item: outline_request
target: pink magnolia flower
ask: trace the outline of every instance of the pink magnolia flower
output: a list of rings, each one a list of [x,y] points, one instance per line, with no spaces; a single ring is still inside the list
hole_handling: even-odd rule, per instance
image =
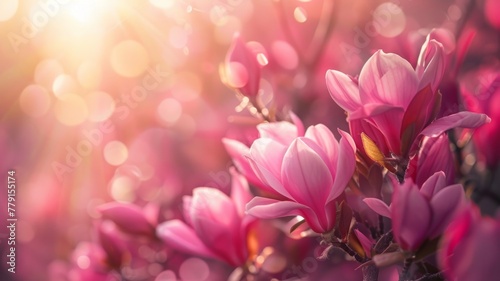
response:
[[[406,60],[395,54],[387,54],[380,50],[375,53],[364,65],[358,79],[335,70],[329,70],[326,74],[327,85],[331,96],[335,102],[347,112],[351,133],[359,149],[374,161],[403,176],[410,157],[414,155],[418,148],[419,139],[424,136],[435,137],[452,128],[459,127],[475,128],[489,121],[486,115],[467,112],[460,112],[435,120],[440,108],[441,100],[441,95],[437,90],[445,69],[444,49],[441,43],[435,40],[428,40],[423,46],[415,70]]]
[[[457,211],[463,207],[465,196],[463,188],[460,184],[446,186],[446,175],[442,172],[437,172],[432,176],[419,188],[411,179],[407,179],[403,184],[394,187],[394,191],[390,207],[385,204],[382,200],[374,198],[367,198],[363,201],[378,214],[392,219],[393,232],[395,239],[404,250],[412,251],[416,251],[425,240],[429,239],[433,239],[439,236],[453,218]]]
[[[353,174],[355,166],[355,146],[351,137],[346,133],[339,130],[342,137],[339,143],[335,138],[332,133],[326,126],[320,124],[308,128],[304,137],[295,138],[291,143],[270,138],[260,138],[253,143],[250,149],[250,160],[253,169],[259,179],[283,197],[283,200],[258,197],[254,198],[247,206],[247,213],[257,217],[267,219],[300,215],[304,218],[313,231],[321,234],[332,230],[335,225],[336,199],[343,193],[346,186]]]
[[[477,207],[471,207],[460,214],[449,226],[444,233],[437,256],[439,264],[442,269],[449,280],[460,281],[488,281],[500,276],[500,267],[497,265],[500,258],[500,218],[482,217]]]
[[[226,57],[224,67],[222,68],[221,77],[224,82],[229,86],[238,90],[245,96],[250,97],[254,97],[258,94],[260,79],[260,67],[256,55],[251,48],[248,47],[238,34],[236,34]]]
[[[251,166],[247,156],[250,154],[250,148],[243,143],[233,139],[225,138],[222,140],[226,149],[238,171],[244,175],[250,183],[256,186],[266,192],[273,195],[280,196],[275,190],[265,183],[261,181],[259,177],[255,173]],[[296,138],[304,135],[304,128],[300,119],[292,113],[290,115],[293,123],[284,121],[268,123],[262,123],[256,126],[259,133],[259,138],[267,138],[275,140],[284,145],[288,145]]]
[[[178,220],[170,220],[159,225],[156,230],[158,237],[164,241],[167,245],[175,249],[191,254],[222,260],[233,266],[239,266],[244,264],[251,253],[248,244],[251,227],[256,218],[245,215],[244,209],[246,204],[252,198],[248,190],[248,185],[244,177],[232,170],[232,190],[231,198],[216,188],[198,187],[193,190],[193,196],[184,196],[184,212],[185,222]]]
[[[102,215],[103,218],[112,221],[124,232],[133,235],[137,235],[148,236],[154,238],[155,236],[155,228],[157,224],[157,218],[158,210],[156,206],[148,205],[144,209],[132,204],[114,202],[110,202],[102,205],[97,208]]]

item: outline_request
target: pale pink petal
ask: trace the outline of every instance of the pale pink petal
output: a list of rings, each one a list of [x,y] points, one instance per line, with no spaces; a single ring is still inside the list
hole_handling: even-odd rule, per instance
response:
[[[433,214],[432,218],[432,222],[429,231],[429,235],[431,239],[440,235],[448,225],[455,215],[464,205],[465,199],[465,195],[464,190],[462,185],[456,184],[444,188],[440,191],[436,193],[430,202]]]
[[[336,165],[334,181],[333,185],[328,196],[327,203],[335,199],[343,193],[353,174],[356,166],[355,149],[354,142],[351,136],[342,130],[338,130],[342,137],[341,137],[339,145],[339,151],[338,158],[336,161]]]
[[[314,211],[309,207],[299,203],[290,201],[282,201],[268,198],[256,197],[248,203],[246,208],[248,214],[263,219],[272,219],[291,216],[295,216],[299,215],[305,218],[306,222],[312,230],[318,233],[323,233],[330,230],[334,226],[327,225],[323,225],[319,220]]]
[[[275,140],[283,145],[288,146],[294,139],[298,137],[298,128],[293,124],[289,122],[283,121],[279,121],[281,122],[262,123],[257,126],[261,138],[269,138]]]
[[[271,219],[285,217],[290,216],[303,215],[303,210],[310,208],[300,203],[289,201],[283,201],[267,198],[259,197],[255,197],[246,205],[246,209],[248,214],[262,219]]]
[[[111,202],[98,207],[98,211],[102,214],[104,218],[112,221],[119,227],[124,231],[131,234],[142,235],[154,235],[154,226],[149,223],[144,214],[142,210],[136,205],[119,203],[115,202]]]
[[[305,138],[311,139],[322,148],[326,155],[329,161],[329,168],[333,173],[338,159],[339,147],[338,141],[337,141],[332,133],[327,127],[322,124],[319,124],[314,126],[310,126],[307,130],[305,134]]]
[[[304,136],[304,132],[305,132],[303,123],[301,120],[295,113],[291,112],[289,113],[290,117],[290,118],[295,125],[297,129],[297,136]]]
[[[387,54],[379,50],[366,62],[361,71],[359,79],[361,104],[376,103],[386,104],[406,108],[409,103],[417,91],[418,81],[415,72],[409,62],[395,54]]]
[[[390,208],[386,203],[379,199],[375,198],[366,198],[362,200],[375,212],[380,215],[386,217],[391,218],[391,212]]]
[[[190,215],[191,209],[192,196],[185,195],[187,196],[183,196],[183,214],[185,222],[190,226],[192,226],[191,217],[191,213]]]
[[[243,217],[245,213],[245,207],[248,202],[253,198],[252,194],[250,193],[248,183],[245,177],[237,172],[234,168],[231,168],[230,171],[232,177],[231,194],[231,199],[233,202],[240,217]]]
[[[284,155],[288,147],[273,139],[267,138],[261,138],[254,141],[250,149],[250,158],[264,167],[270,172],[278,179],[280,178],[281,168],[282,163]],[[254,170],[257,175],[259,174]]]
[[[427,197],[428,201],[429,200],[446,185],[446,175],[441,171],[435,173],[424,182],[420,189],[420,193]]]
[[[445,28],[436,28],[431,30],[431,31],[428,35],[426,41],[435,40],[442,44],[445,52],[445,54],[449,54],[455,50],[456,46],[456,42],[454,34],[449,30]]]
[[[198,255],[211,258],[215,258],[216,256],[197,236],[193,229],[192,229],[183,222],[179,220],[172,220],[160,224],[156,229],[157,236],[169,246],[175,249],[189,254]]]
[[[443,77],[446,65],[444,52],[443,47],[441,43],[434,40],[426,41],[422,47],[417,63],[416,72],[420,81],[417,89],[424,89],[427,85],[431,85],[432,90],[436,91],[442,78]]]
[[[333,183],[332,175],[324,160],[319,154],[306,143],[307,139],[299,138],[292,142],[283,159],[282,174],[283,183],[285,187],[295,200],[300,203],[310,207],[318,213],[324,213],[324,208],[328,194]]]
[[[326,81],[327,87],[332,98],[336,103],[346,111],[351,112],[357,109],[361,104],[359,93],[358,85],[350,77],[343,73],[335,70],[328,70],[326,73]]]
[[[261,181],[271,190],[273,194],[281,195],[291,199],[291,196],[287,190],[286,190],[281,182],[281,177],[278,178],[265,167],[259,163],[250,158],[249,157],[249,161],[253,169]]]
[[[234,164],[239,171],[248,179],[248,181],[260,187],[265,188],[265,185],[261,181],[255,174],[250,164],[246,155],[249,155],[250,149],[249,147],[242,143],[233,139],[223,138],[222,141],[226,150],[232,159]]]
[[[454,128],[458,127],[467,128],[476,128],[486,123],[492,122],[491,120],[487,115],[463,111],[463,112],[456,113],[436,120],[424,129],[421,133],[421,135],[431,137],[436,137],[448,130]]]

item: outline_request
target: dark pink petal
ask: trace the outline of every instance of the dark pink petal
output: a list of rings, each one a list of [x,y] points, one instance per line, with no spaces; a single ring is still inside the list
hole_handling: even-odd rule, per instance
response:
[[[368,207],[378,214],[385,217],[391,218],[391,212],[390,208],[386,203],[379,199],[375,198],[366,198],[362,200],[368,205]]]
[[[420,189],[420,193],[424,195],[429,200],[434,197],[433,196],[443,188],[445,187],[446,183],[446,175],[441,171],[435,173],[424,182]]]
[[[330,95],[335,102],[346,111],[350,112],[354,111],[361,106],[358,86],[350,77],[343,73],[335,70],[328,70],[326,73],[326,82]]]
[[[371,239],[367,237],[357,229],[355,229],[354,232],[356,236],[361,244],[363,248],[363,249],[368,257],[371,258],[371,250],[374,244],[374,241]]]
[[[157,236],[169,246],[177,250],[190,254],[198,255],[211,258],[215,258],[216,256],[199,238],[196,234],[193,229],[188,226],[183,222],[179,220],[172,220],[160,224],[157,228],[156,231]]]
[[[138,235],[143,235],[150,236],[154,235],[154,227],[146,218],[142,210],[138,207],[136,205],[119,203],[115,202],[111,202],[98,207],[98,211],[102,214],[104,218],[108,219],[114,222],[119,228],[128,233]]]
[[[452,151],[451,151],[448,138],[446,134],[444,134],[436,138],[424,138],[422,147],[417,161],[416,174],[416,184],[421,187],[423,184],[430,176],[439,171],[443,171],[446,176],[447,184],[452,184],[455,180],[455,165]]]
[[[379,50],[366,62],[361,71],[359,79],[361,104],[378,103],[396,106],[406,108],[409,103],[417,91],[418,82],[417,77],[410,63],[399,56],[391,53],[387,54]]]
[[[464,111],[462,112],[456,113],[436,120],[424,129],[421,133],[421,135],[431,137],[436,137],[446,131],[450,129],[459,127],[466,128],[476,128],[484,124],[491,122],[491,119],[486,115]]]
[[[441,95],[432,90],[430,84],[428,84],[415,95],[404,114],[402,121],[400,132],[401,146],[401,155],[407,157],[410,151],[409,150],[417,137],[426,126],[435,119],[441,105]]]
[[[431,208],[429,203],[425,197],[420,193],[417,186],[412,183],[411,179],[406,179],[405,183],[399,186],[395,186],[391,207],[391,212],[393,224],[393,229],[396,241],[398,242],[403,249],[412,251],[416,250],[426,238],[426,235],[431,222]]]
[[[292,142],[292,143],[285,154],[281,173],[284,186],[296,201],[310,207],[320,215],[324,213],[324,208],[330,189],[333,184],[333,179],[330,170],[325,162],[326,156],[318,155],[322,152],[310,147],[315,144],[307,143],[308,139],[298,138]]]
[[[341,137],[339,145],[339,150],[338,159],[336,159],[336,167],[334,180],[333,185],[328,196],[327,202],[331,202],[343,193],[353,174],[355,169],[356,163],[355,153],[356,149],[354,145],[354,141],[351,136],[342,130],[338,130],[342,137]]]
[[[439,236],[448,225],[455,216],[458,210],[464,207],[465,201],[465,195],[464,190],[462,185],[456,184],[444,188],[440,191],[436,193],[430,202],[433,214],[432,218],[432,222],[429,229],[429,233],[430,239]]]

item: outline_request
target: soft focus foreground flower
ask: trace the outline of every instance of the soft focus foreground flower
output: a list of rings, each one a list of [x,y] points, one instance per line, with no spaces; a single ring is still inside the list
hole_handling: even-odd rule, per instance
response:
[[[247,157],[250,153],[250,148],[246,145],[234,139],[224,138],[222,141],[228,153],[231,157],[235,166],[242,175],[246,177],[249,182],[266,192],[273,195],[280,196],[280,194],[259,179],[252,168]],[[292,113],[290,115],[293,123],[282,121],[278,122],[262,123],[256,126],[259,133],[259,138],[267,138],[272,139],[285,145],[288,145],[296,138],[304,135],[304,128],[301,120]]]
[[[429,40],[422,48],[415,71],[409,62],[395,54],[387,54],[379,50],[364,65],[358,79],[354,78],[335,70],[329,70],[326,75],[327,85],[332,98],[347,112],[351,131],[358,148],[363,148],[367,156],[402,177],[409,159],[416,151],[418,147],[418,140],[423,136],[435,137],[452,128],[459,127],[477,127],[489,121],[486,115],[467,112],[460,112],[435,120],[441,104],[441,95],[437,90],[445,69],[444,51],[442,44],[434,40]],[[387,162],[389,158],[396,163]]]
[[[438,172],[425,181],[420,188],[409,179],[399,186],[395,186],[390,207],[379,199],[373,198],[363,199],[372,209],[380,215],[391,218],[394,236],[402,249],[415,252],[426,239],[433,239],[439,236],[453,218],[457,211],[463,207],[465,201],[465,195],[462,185],[458,184],[446,186],[446,178],[444,172]]]
[[[458,281],[485,281],[494,280],[500,276],[500,268],[498,264],[500,257],[500,218],[482,217],[477,207],[471,207],[459,215],[449,226],[444,233],[438,253],[438,261],[445,274],[449,280]]]
[[[284,200],[279,200],[260,197],[254,198],[247,206],[248,213],[257,217],[267,219],[298,215],[304,217],[311,229],[318,233],[324,233],[330,231],[335,225],[336,198],[342,194],[354,171],[355,165],[355,146],[351,137],[346,133],[339,130],[342,137],[338,143],[332,133],[326,126],[320,124],[308,128],[304,137],[295,138],[291,143],[270,138],[260,138],[253,143],[250,149],[250,161],[257,176],[277,193],[283,196]]]
[[[257,60],[256,54],[243,41],[239,35],[235,35],[231,46],[227,54],[224,66],[221,69],[221,78],[227,85],[235,89],[238,89],[241,94],[248,97],[254,97],[258,94],[260,79],[260,66]]]
[[[218,189],[206,187],[198,187],[193,190],[193,196],[184,196],[184,215],[186,222],[175,220],[164,222],[157,227],[157,235],[169,246],[181,251],[192,254],[222,260],[234,266],[239,266],[244,264],[251,253],[248,245],[251,224],[256,220],[252,217],[245,215],[244,210],[245,205],[251,198],[246,180],[240,175],[233,171],[231,198]]]

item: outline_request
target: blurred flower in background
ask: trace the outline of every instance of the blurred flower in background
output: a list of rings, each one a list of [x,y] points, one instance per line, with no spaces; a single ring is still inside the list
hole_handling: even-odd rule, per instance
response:
[[[0,131],[1,171],[7,182],[8,171],[15,170],[16,185],[15,194],[15,275],[8,271],[10,258],[9,229],[0,230],[0,280],[184,280],[327,280],[334,275],[343,280],[361,280],[366,273],[355,262],[380,262],[382,251],[373,241],[392,241],[391,222],[372,211],[364,202],[366,197],[390,205],[392,196],[417,192],[435,172],[443,171],[447,178],[438,187],[463,185],[467,199],[471,197],[485,215],[495,216],[500,205],[498,131],[498,103],[500,63],[499,4],[494,0],[447,0],[443,1],[377,0],[153,0],[109,1],[85,0],[1,0],[0,7],[0,71]],[[413,85],[411,96],[432,80],[432,95],[442,94],[440,113],[422,117],[426,125],[435,118],[466,110],[491,117],[491,122],[475,130],[454,129],[433,137],[400,144],[400,134],[396,136],[396,154],[401,152],[400,146],[413,145],[412,155],[404,151],[408,171],[405,185],[397,183],[388,169],[366,160],[359,134],[353,137],[357,144],[355,172],[349,168],[332,198],[315,198],[309,189],[299,188],[303,198],[310,198],[307,205],[329,221],[313,229],[324,234],[314,234],[304,222],[316,216],[296,216],[291,219],[258,220],[245,212],[245,203],[257,195],[283,201],[274,184],[264,182],[251,158],[252,143],[268,138],[291,145],[297,155],[310,155],[293,159],[296,168],[288,176],[315,182],[312,161],[331,172],[331,165],[352,164],[354,157],[326,159],[336,153],[315,153],[326,137],[318,131],[315,145],[311,145],[303,127],[322,123],[330,138],[347,141],[349,128],[345,110],[355,109],[334,102],[329,94],[341,95],[340,86],[324,81],[328,69],[336,69],[351,84],[362,82],[365,63],[390,53],[426,83]],[[201,241],[180,241],[189,237],[177,237],[177,248],[165,232],[165,225],[180,223]],[[398,273],[406,269],[398,256],[380,272],[380,280],[398,280]],[[8,187],[0,188],[0,220],[8,225]],[[426,75],[426,69],[435,64],[439,52],[439,75]],[[445,251],[452,253],[462,248],[443,241]],[[432,265],[429,274],[440,265],[427,260],[412,268]],[[238,195],[234,198],[235,183],[246,186]],[[447,270],[455,270],[455,263],[441,260]],[[464,247],[479,236],[470,231]],[[271,150],[259,159],[266,162],[276,151]],[[327,209],[314,205],[326,201],[334,203]],[[456,233],[449,229],[444,234],[448,242]],[[492,222],[473,222],[486,230]],[[419,55],[422,45],[429,47],[430,52]],[[472,219],[464,216],[450,225]],[[437,233],[419,236],[439,239]],[[394,156],[379,146],[386,158]],[[396,232],[396,243],[406,238]],[[421,195],[426,204],[433,204],[431,199]],[[435,252],[438,246],[421,245]]]

